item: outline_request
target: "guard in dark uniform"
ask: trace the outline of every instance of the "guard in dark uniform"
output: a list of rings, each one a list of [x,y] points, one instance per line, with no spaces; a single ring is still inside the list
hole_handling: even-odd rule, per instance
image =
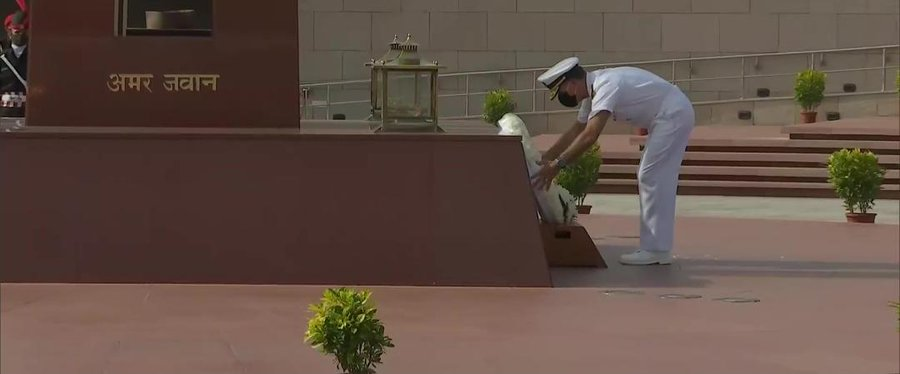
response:
[[[24,117],[25,111],[25,101],[27,89],[28,37],[29,24],[28,13],[24,0],[17,0],[21,9],[7,16],[4,23],[8,40],[2,47],[2,53],[0,53],[0,94],[2,94],[2,117]]]

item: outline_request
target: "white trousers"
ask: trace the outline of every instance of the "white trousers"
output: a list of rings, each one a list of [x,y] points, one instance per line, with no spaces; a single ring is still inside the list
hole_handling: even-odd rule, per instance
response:
[[[645,251],[656,252],[670,252],[673,248],[677,189],[681,165],[688,142],[695,123],[695,113],[689,100],[679,89],[674,89],[663,102],[661,109],[650,127],[637,175],[639,188],[641,217],[640,222],[640,248]]]

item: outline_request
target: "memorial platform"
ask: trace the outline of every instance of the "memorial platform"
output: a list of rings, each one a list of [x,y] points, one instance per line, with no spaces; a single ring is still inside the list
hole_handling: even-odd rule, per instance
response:
[[[843,148],[857,148],[873,150],[879,157],[879,161],[887,170],[879,199],[900,199],[900,117],[877,117],[872,118],[845,120],[787,126],[747,126],[713,125],[696,127],[683,162],[679,186],[679,195],[760,196],[775,197],[834,197],[833,187],[828,183],[827,160],[831,152]],[[639,147],[644,141],[645,137],[626,135],[601,136],[603,162],[600,178],[592,192],[637,194],[636,174],[641,154]],[[559,136],[541,135],[534,140],[540,149],[548,149]]]
[[[389,350],[377,372],[396,374],[490,374],[607,372],[621,374],[668,373],[715,374],[896,373],[900,368],[897,314],[887,304],[900,298],[900,253],[896,250],[900,234],[897,225],[832,223],[712,218],[679,218],[676,238],[678,258],[673,266],[627,267],[617,264],[614,256],[637,246],[638,222],[635,216],[591,216],[582,218],[596,242],[609,250],[609,269],[553,269],[554,289],[514,288],[371,287],[380,316],[397,347]],[[0,372],[5,374],[82,373],[335,373],[332,361],[302,343],[310,304],[318,301],[324,286],[66,285],[0,285]],[[718,298],[758,299],[748,303],[722,302]],[[696,295],[700,298],[674,299],[663,295]]]
[[[0,169],[3,177],[0,216],[0,282],[36,283],[361,284],[420,286],[551,286],[548,262],[519,137],[495,135],[496,129],[446,124],[442,134],[375,134],[359,123],[345,122],[330,127],[308,123],[302,128],[232,128],[30,127],[0,134]],[[371,181],[362,197],[357,199],[359,179]]]
[[[484,286],[551,287],[549,265],[558,259],[548,255],[519,138],[499,135],[491,126],[458,126],[437,119],[437,63],[417,53],[418,45],[409,33],[404,43],[389,44],[396,56],[371,65],[382,77],[372,81],[372,123],[333,121],[327,127],[301,122],[299,79],[299,24],[297,0],[271,0],[262,8],[247,9],[246,4],[227,1],[182,6],[192,9],[144,9],[117,1],[79,2],[52,0],[32,6],[28,104],[24,124],[0,120],[0,169],[3,181],[0,201],[0,282],[35,283],[366,284],[416,286]],[[130,22],[143,16],[180,16],[185,10],[204,25],[202,29],[179,23],[171,28]],[[96,61],[79,74],[60,74],[59,61],[78,61],[88,49]],[[242,56],[252,56],[267,68],[254,75],[245,74]],[[246,19],[266,19],[263,26],[246,29]],[[363,198],[356,200],[359,180],[368,181]],[[415,78],[411,96],[403,84]],[[589,239],[583,247],[595,252]]]

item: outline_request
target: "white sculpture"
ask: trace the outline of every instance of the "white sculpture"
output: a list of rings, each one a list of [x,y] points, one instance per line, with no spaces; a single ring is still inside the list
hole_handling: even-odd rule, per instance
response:
[[[548,190],[532,188],[539,206],[540,212],[544,222],[558,224],[571,224],[577,218],[576,200],[566,189],[561,187],[554,181]],[[529,177],[533,176],[542,168],[538,163],[541,159],[541,154],[533,145],[528,130],[521,118],[514,114],[507,112],[497,123],[501,130],[498,135],[520,136],[528,169]]]

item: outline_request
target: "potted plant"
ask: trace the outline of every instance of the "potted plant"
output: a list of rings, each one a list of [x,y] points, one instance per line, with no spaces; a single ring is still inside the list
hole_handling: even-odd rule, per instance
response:
[[[371,293],[367,291],[358,291],[347,288],[328,289],[325,291],[320,303],[312,305],[309,309],[315,314],[309,321],[304,341],[319,351],[334,357],[338,369],[347,374],[370,374],[375,372],[374,367],[380,363],[386,348],[394,346],[391,338],[385,335],[384,327],[376,316],[377,310],[371,303]]]
[[[895,309],[898,321],[898,324],[897,331],[900,332],[900,301],[896,302],[892,302],[891,301],[890,306]]]
[[[515,102],[510,92],[505,89],[496,89],[487,93],[483,106],[483,110],[482,119],[486,122],[495,126],[499,126],[498,123],[504,116],[513,112],[516,108]]]
[[[829,182],[834,186],[837,196],[842,199],[846,212],[847,222],[866,223],[874,223],[876,214],[869,212],[880,189],[886,170],[879,165],[877,156],[870,151],[842,149],[833,153],[828,160]]]
[[[577,203],[576,208],[579,214],[590,214],[592,206],[583,204],[590,188],[594,186],[599,178],[599,169],[602,163],[599,153],[599,146],[595,144],[575,161],[562,170],[556,178],[557,183],[562,187],[570,192],[575,198]]]
[[[816,109],[824,99],[824,94],[826,79],[826,75],[822,72],[811,69],[808,69],[801,72],[796,76],[795,83],[795,94],[794,98],[801,108],[801,123],[812,123],[816,122]]]

